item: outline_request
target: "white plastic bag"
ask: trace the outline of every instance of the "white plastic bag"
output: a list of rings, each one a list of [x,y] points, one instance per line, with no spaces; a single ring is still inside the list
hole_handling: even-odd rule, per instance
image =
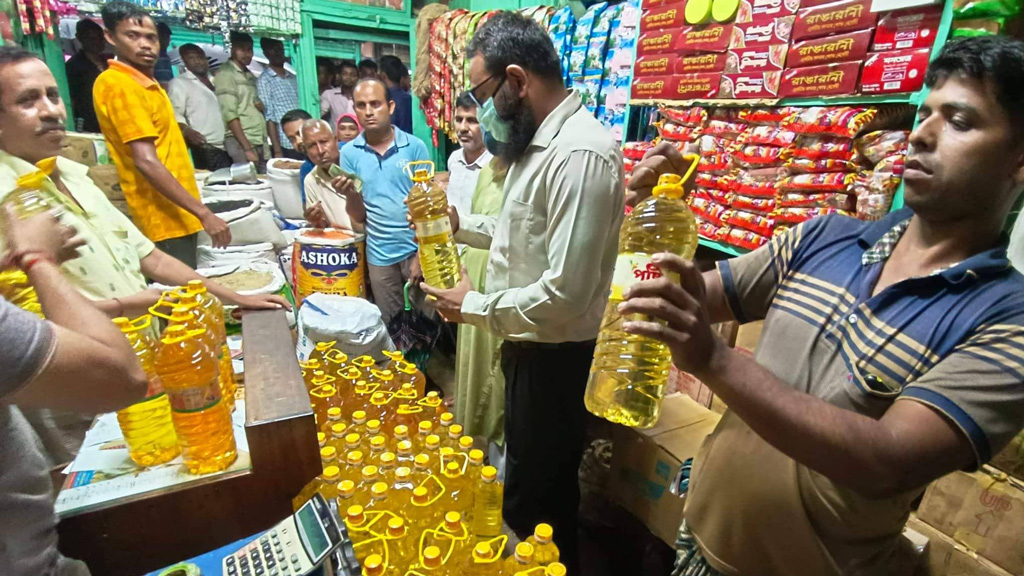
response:
[[[199,246],[197,250],[198,260],[198,267],[207,268],[222,266],[246,264],[259,259],[274,261],[276,257],[274,245],[268,242],[267,243],[253,244],[241,246],[230,246],[222,248],[215,248],[211,246]]]
[[[270,184],[261,179],[258,183],[248,184],[239,183],[231,184],[205,184],[201,190],[204,202],[215,198],[228,198],[232,199],[243,198],[256,198],[272,205],[274,204],[274,197]]]
[[[379,362],[386,359],[383,351],[394,351],[395,347],[382,320],[381,314],[377,306],[361,298],[315,293],[304,299],[298,315],[299,339],[297,346],[297,354],[301,360],[305,360],[317,342],[337,341],[335,346],[347,354],[350,358],[366,354],[372,356]]]
[[[218,199],[208,199],[205,203],[218,216],[228,223],[232,235],[231,246],[239,246],[269,242],[277,249],[287,246],[288,242],[278,227],[266,204],[258,199],[244,198]],[[212,246],[212,240],[205,230],[200,230],[198,237],[199,246]]]
[[[303,217],[303,209],[299,178],[300,169],[284,169],[277,166],[277,162],[285,159],[276,158],[268,161],[267,166],[267,180],[271,188],[277,210],[286,218],[293,219],[299,219]],[[286,161],[295,162],[290,160]]]

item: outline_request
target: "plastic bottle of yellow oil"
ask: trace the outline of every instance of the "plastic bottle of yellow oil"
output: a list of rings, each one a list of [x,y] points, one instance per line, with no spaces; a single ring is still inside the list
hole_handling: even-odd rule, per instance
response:
[[[396,512],[406,515],[416,486],[411,479],[411,470],[409,467],[401,466],[395,470],[395,477],[392,486],[392,493],[391,498],[395,501]]]
[[[438,511],[425,486],[418,486],[413,490],[409,505],[406,509],[406,516],[410,523],[411,530],[422,532],[427,529],[433,528],[438,516]]]
[[[312,381],[316,372],[323,372],[321,363],[318,360],[315,359],[304,362],[300,362],[299,364],[304,382],[308,391],[311,391],[315,386]]]
[[[16,180],[17,188],[5,196],[0,205],[0,209],[6,209],[6,206],[12,206],[18,218],[22,219],[51,210],[56,206],[44,196],[42,188],[47,178],[47,172],[52,172],[57,158],[42,160],[38,165],[42,170],[23,175]],[[14,268],[7,270],[0,270],[0,296],[17,306],[42,318],[43,314],[35,291],[29,283],[26,273]]]
[[[447,511],[444,516],[443,522],[438,529],[439,534],[452,541],[452,549],[449,558],[462,558],[467,547],[472,546],[473,538],[472,532],[468,525],[463,521],[463,517],[458,511]]]
[[[356,503],[354,499],[355,493],[355,487],[354,483],[348,480],[342,480],[337,485],[337,495],[338,511],[347,511],[349,507],[355,505]]]
[[[495,552],[487,542],[478,542],[475,546],[469,560],[460,574],[467,576],[501,576],[501,563]]]
[[[238,456],[228,406],[222,400],[221,389],[218,380],[215,354],[205,346],[202,338],[206,329],[188,331],[181,325],[167,327],[157,356],[156,369],[172,407],[172,418],[186,468],[193,474],[203,474],[223,470],[232,464]]]
[[[329,500],[338,496],[338,485],[340,469],[334,465],[325,467],[319,478],[320,482],[319,491],[324,498]]]
[[[370,487],[369,491],[371,495],[371,501],[366,505],[366,510],[375,512],[390,511],[392,507],[392,503],[388,499],[390,488],[385,482],[376,482]]]
[[[194,298],[205,314],[204,325],[214,333],[213,341],[218,345],[216,349],[222,390],[223,394],[231,409],[235,407],[235,398],[236,386],[231,356],[226,337],[225,312],[222,304],[218,298],[210,294],[201,280],[190,280],[184,288],[184,293]]]
[[[514,553],[504,561],[503,574],[511,576],[517,573],[526,571],[538,565],[534,558],[534,549],[532,545],[527,542],[520,542],[515,546]]]
[[[526,540],[534,547],[534,559],[538,565],[547,565],[559,560],[560,553],[553,541],[553,530],[552,526],[546,523],[541,523],[536,526],[533,535]]]
[[[567,567],[563,564],[559,562],[553,562],[547,565],[545,571],[545,576],[567,576]]]
[[[350,538],[355,545],[373,536],[367,530],[367,522],[364,507],[360,505],[351,505],[343,509],[345,513],[344,521]],[[339,493],[352,492],[352,486],[339,486]],[[339,499],[339,511],[342,510],[341,505],[341,499]],[[344,485],[347,481],[344,481],[340,484]]]
[[[171,407],[155,367],[157,345],[151,325],[152,316],[144,315],[132,321],[126,318],[114,318],[114,322],[126,336],[147,376],[149,384],[145,399],[117,412],[118,422],[128,448],[130,458],[139,466],[146,467],[164,463],[176,457],[180,452],[171,416]]]
[[[403,518],[399,517],[391,517],[387,522],[385,536],[388,547],[388,571],[397,576],[403,576],[411,564],[415,563],[418,554],[417,535],[412,534]]]
[[[419,246],[419,257],[424,279],[428,285],[439,288],[449,289],[459,284],[461,265],[448,214],[448,203],[445,191],[431,181],[434,175],[434,164],[430,161],[409,162],[406,170],[413,182],[407,201],[409,213],[416,226],[416,234]]]
[[[492,538],[501,534],[502,528],[503,485],[497,478],[497,469],[491,466],[485,466],[481,472],[481,481],[474,499],[473,520],[473,533],[478,538]]]
[[[335,405],[327,409],[327,420],[324,424],[320,426],[320,429],[324,431],[331,431],[333,427],[341,423],[341,409]]]
[[[345,460],[346,464],[341,473],[341,478],[351,480],[357,485],[361,479],[361,473],[364,466],[364,455],[361,451],[357,450],[348,453]]]
[[[446,464],[442,473],[443,477],[443,481],[446,487],[445,502],[446,509],[456,511],[462,514],[467,514],[471,513],[474,499],[474,495],[467,482],[460,465],[456,461],[451,461]]]
[[[445,565],[442,553],[440,548],[436,546],[428,546],[422,552],[421,557],[418,562],[411,567],[410,573],[414,572],[426,576],[441,576],[447,574],[447,569]]]
[[[420,397],[424,395],[425,391],[426,381],[425,377],[415,364],[402,360],[394,362],[392,371],[396,373],[396,378],[400,387],[408,383],[416,393],[416,397]]]
[[[610,296],[603,317],[585,396],[586,407],[592,413],[615,423],[638,428],[649,428],[657,422],[671,363],[671,353],[666,345],[655,339],[629,334],[622,330],[622,323],[628,320],[645,320],[647,316],[623,317],[617,310],[626,289],[640,281],[658,278],[663,273],[652,261],[653,255],[663,252],[676,254],[686,259],[693,259],[698,239],[695,218],[683,199],[683,180],[678,175],[666,174],[661,176],[651,198],[640,203],[626,219],[620,232],[619,251],[614,271]]]
[[[379,469],[381,480],[391,485],[395,482],[395,474],[397,470],[397,458],[394,452],[385,452],[380,457],[377,464]]]

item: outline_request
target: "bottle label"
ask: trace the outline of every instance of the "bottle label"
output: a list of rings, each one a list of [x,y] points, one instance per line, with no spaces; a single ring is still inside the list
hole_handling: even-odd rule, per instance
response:
[[[623,300],[623,294],[627,289],[640,282],[659,278],[664,275],[661,269],[652,261],[653,255],[642,253],[620,253],[616,260],[611,286],[610,299],[615,300]],[[677,276],[673,273],[669,273],[669,277],[673,279]]]
[[[450,219],[447,216],[430,220],[416,222],[416,237],[422,239],[447,233],[451,233],[452,229]]]
[[[148,379],[148,386],[145,398],[147,400],[158,396],[164,393],[162,382],[157,374],[151,374]]]
[[[173,390],[166,390],[172,410],[176,412],[197,412],[211,408],[221,401],[221,391],[218,380],[215,379],[206,384]]]

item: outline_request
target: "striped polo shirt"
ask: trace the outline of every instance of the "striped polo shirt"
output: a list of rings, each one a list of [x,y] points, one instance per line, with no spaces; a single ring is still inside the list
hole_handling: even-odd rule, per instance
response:
[[[979,467],[1024,427],[1024,277],[1010,266],[1004,243],[933,274],[897,282],[873,296],[872,292],[887,259],[913,214],[906,208],[873,223],[832,215],[806,222],[751,253],[719,264],[718,269],[730,308],[739,322],[766,320],[756,355],[757,361],[790,386],[840,407],[877,419],[898,399],[923,403],[948,418],[971,442]],[[800,465],[763,441],[734,414],[727,413],[696,459],[686,511],[687,522],[714,567],[727,574],[886,574],[912,502],[925,486],[886,500],[865,498]]]

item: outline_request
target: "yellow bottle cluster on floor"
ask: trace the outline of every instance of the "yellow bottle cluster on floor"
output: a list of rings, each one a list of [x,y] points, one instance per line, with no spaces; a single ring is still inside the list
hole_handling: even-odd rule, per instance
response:
[[[316,484],[323,497],[336,499],[365,575],[472,576],[565,575],[565,567],[559,564],[550,526],[540,525],[529,543],[521,543],[510,562],[502,559],[507,537],[502,535],[502,487],[495,468],[484,465],[484,452],[473,448],[472,438],[464,435],[436,392],[423,394],[425,377],[398,352],[388,354],[388,361],[379,367],[370,356],[349,358],[330,343],[318,343],[306,362],[300,363],[317,423],[323,470]]]

